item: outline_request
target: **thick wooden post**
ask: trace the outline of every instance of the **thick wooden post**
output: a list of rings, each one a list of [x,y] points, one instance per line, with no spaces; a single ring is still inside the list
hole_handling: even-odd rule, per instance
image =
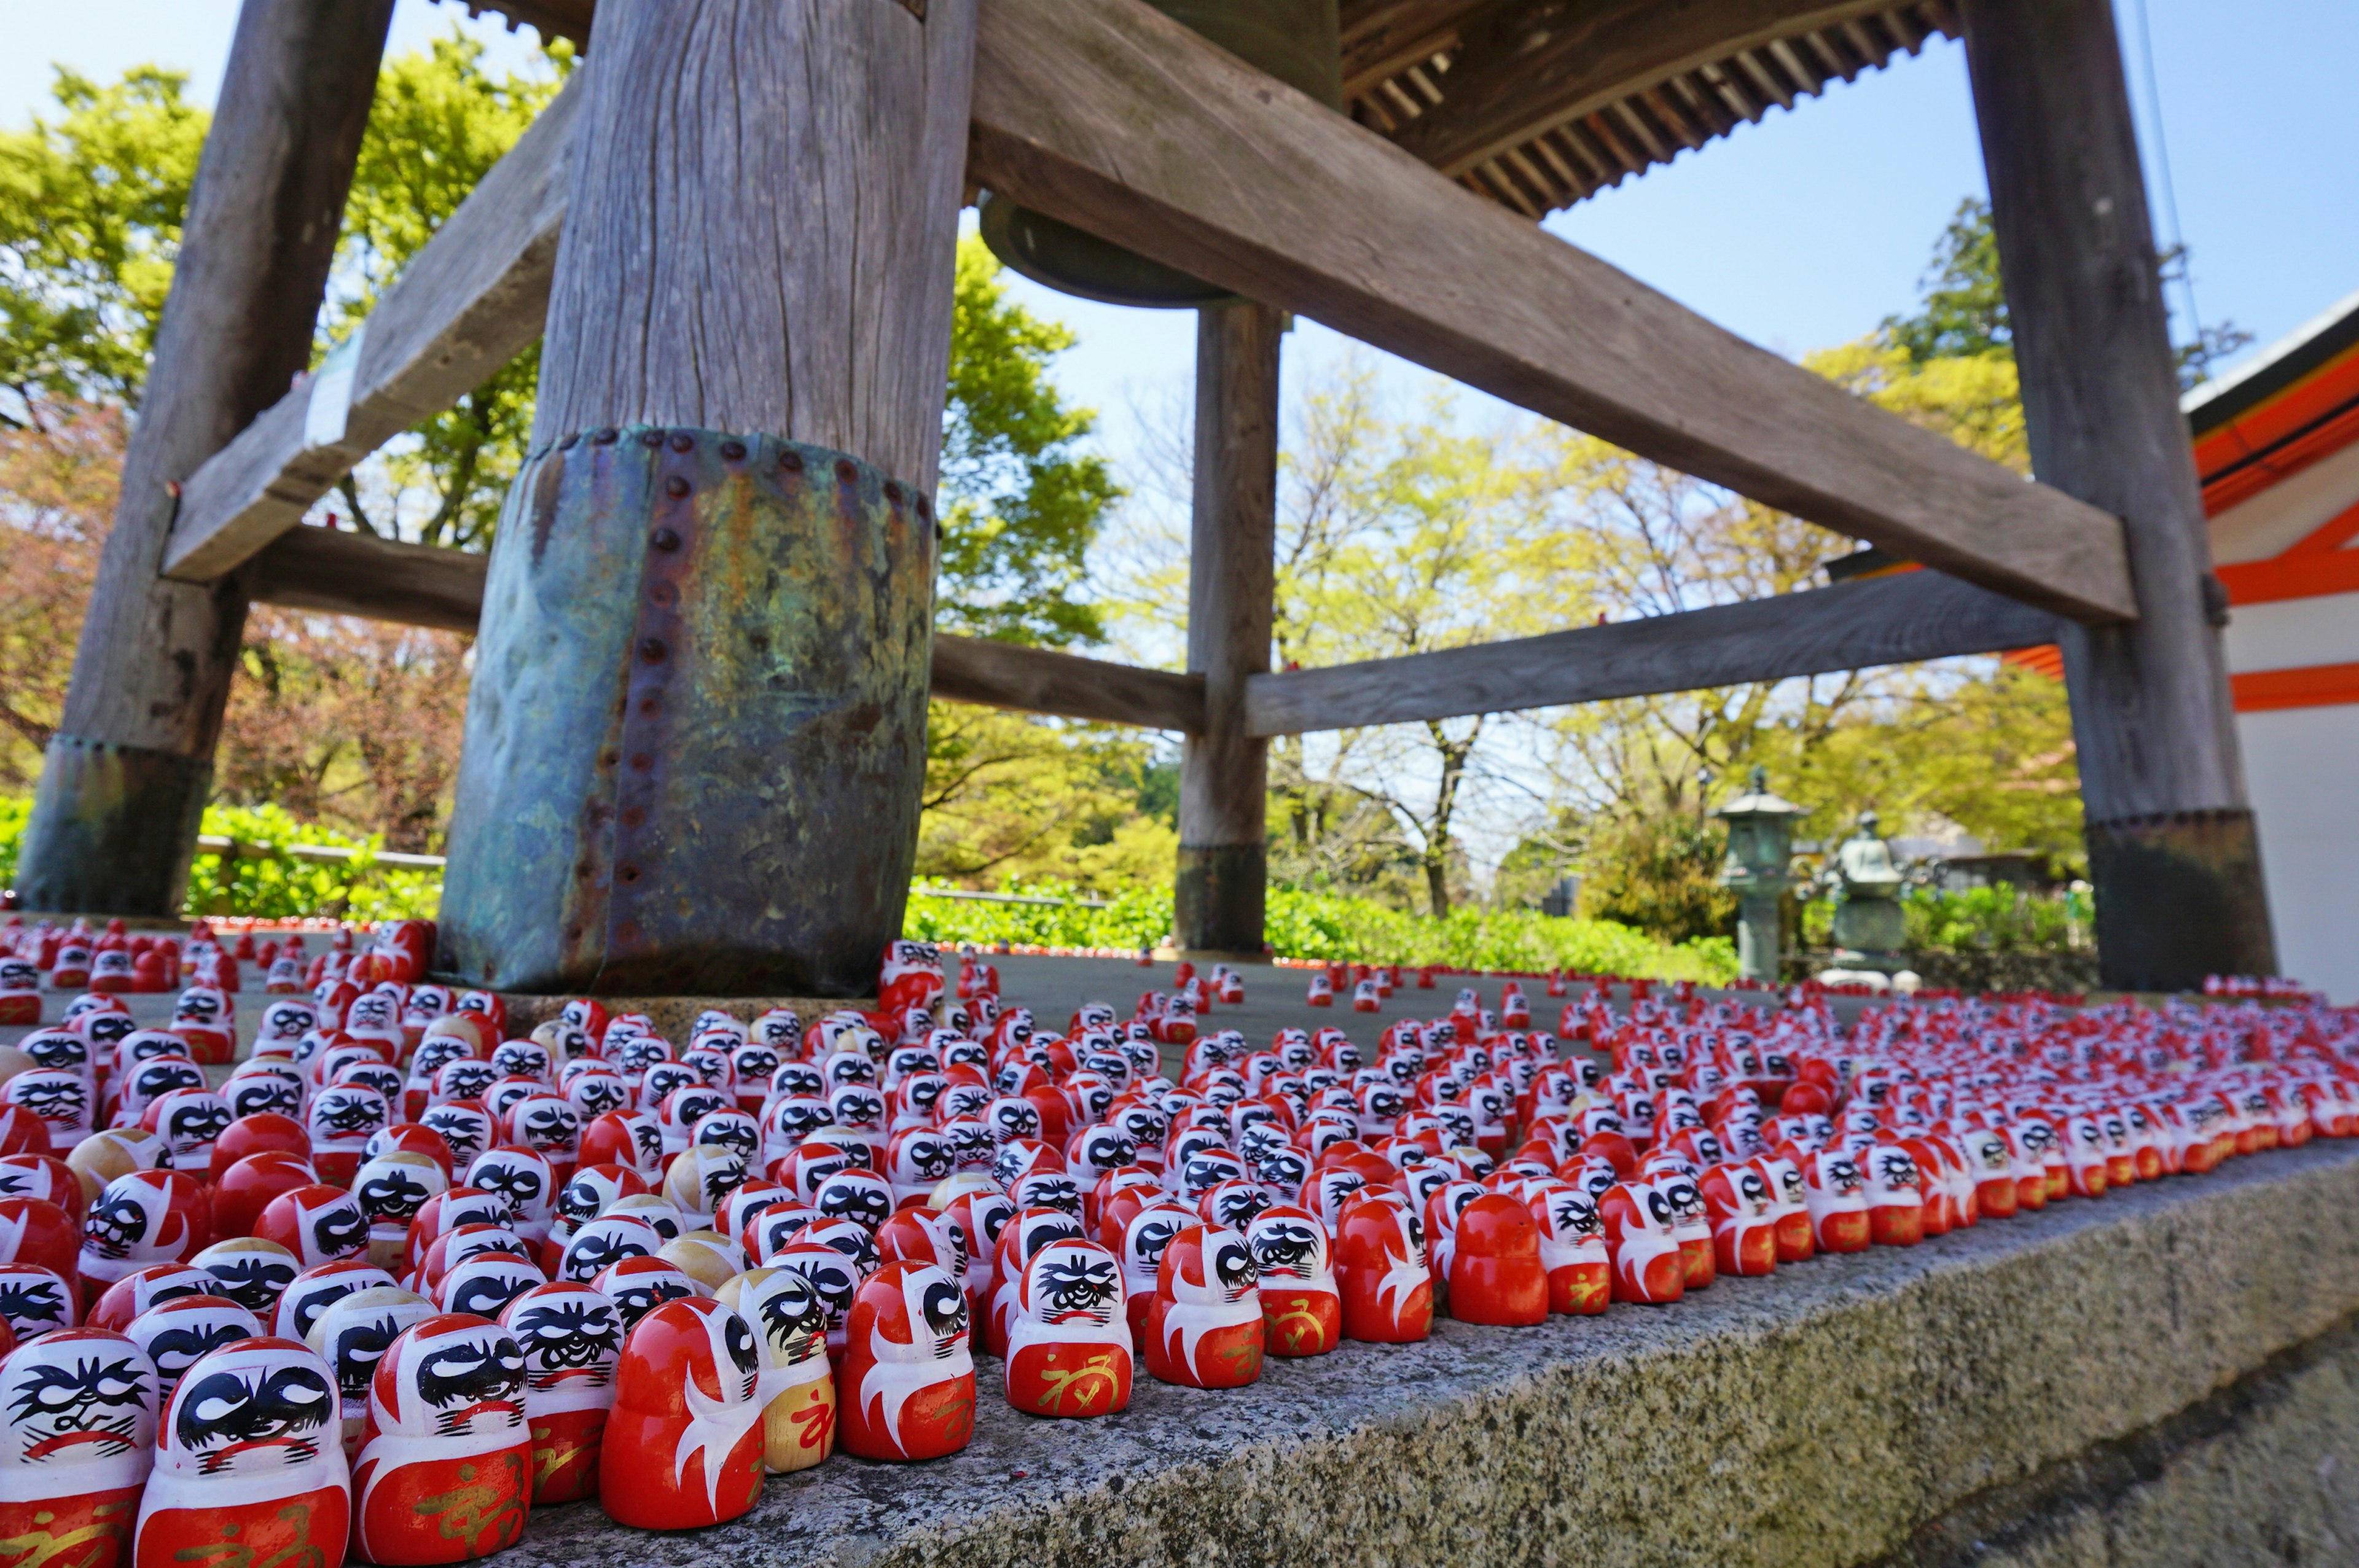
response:
[[[246,589],[237,575],[201,587],[158,577],[179,483],[281,395],[306,364],[389,23],[394,0],[245,0],[184,222],[180,251],[123,472],[120,497],[82,633],[62,722],[49,747],[21,855],[17,887],[28,909],[162,916],[179,914],[246,611]]]
[[[490,564],[442,907],[444,966],[475,982],[527,992],[854,996],[873,989],[884,944],[900,934],[922,781],[939,449],[973,64],[975,0],[603,0],[556,268],[532,452],[511,491]]]
[[[2123,518],[2140,619],[2125,626],[2064,626],[2060,637],[2071,701],[2104,979],[2114,989],[2185,990],[2212,972],[2272,974],[2274,948],[2218,627],[2225,619],[2225,596],[2214,576],[2187,427],[2180,414],[2154,242],[2112,9],[2108,0],[1962,0],[1962,15],[2035,469],[2038,479]]]
[[[1189,622],[1189,669],[1205,678],[1205,727],[1183,741],[1176,903],[1177,936],[1181,948],[1259,955],[1263,948],[1266,872],[1266,806],[1267,741],[1246,733],[1245,697],[1246,677],[1268,671],[1272,632],[1279,362],[1283,316],[1267,307],[1248,303],[1200,311]]]

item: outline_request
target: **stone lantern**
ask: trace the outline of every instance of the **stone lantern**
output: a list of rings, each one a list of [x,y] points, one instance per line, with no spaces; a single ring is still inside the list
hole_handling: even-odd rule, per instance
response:
[[[1712,813],[1727,824],[1727,853],[1719,879],[1722,884],[1736,892],[1740,899],[1738,949],[1741,972],[1745,978],[1775,985],[1779,979],[1781,932],[1780,898],[1793,881],[1788,872],[1794,822],[1808,811],[1767,792],[1765,769],[1756,765],[1750,773],[1747,792]]]

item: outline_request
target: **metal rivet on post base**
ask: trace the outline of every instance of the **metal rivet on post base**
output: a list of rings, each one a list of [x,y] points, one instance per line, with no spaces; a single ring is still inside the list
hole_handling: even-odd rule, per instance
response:
[[[2277,968],[2254,816],[2248,809],[2212,809],[2087,823],[2084,829],[2092,879],[2100,891],[2094,915],[2102,982],[2111,989],[2138,991],[2194,991],[2208,974],[2273,975]]]
[[[522,992],[857,996],[872,990],[879,953],[899,933],[914,853],[924,753],[934,544],[931,529],[874,468],[842,454],[761,437],[648,429],[549,453],[517,476],[492,557],[457,793],[442,920],[444,968],[470,983]]]
[[[19,858],[21,902],[31,910],[161,915],[179,914],[212,771],[211,759],[57,734],[47,747],[31,820]]]
[[[1265,949],[1266,846],[1259,843],[1224,846],[1181,846],[1178,851],[1175,892],[1175,935],[1178,946],[1184,950],[1260,955]]]

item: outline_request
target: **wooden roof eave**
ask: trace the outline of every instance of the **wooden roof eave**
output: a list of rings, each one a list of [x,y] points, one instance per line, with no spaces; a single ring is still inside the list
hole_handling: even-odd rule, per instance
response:
[[[1930,36],[1957,36],[1957,17],[1945,0],[1720,0],[1711,5],[1667,5],[1657,0],[1342,0],[1344,92],[1354,117],[1444,173],[1527,217],[1539,218],[1756,120],[1768,103],[1785,107],[1919,48]],[[449,0],[583,47],[590,37],[596,0]],[[1568,154],[1596,168],[1570,168]]]

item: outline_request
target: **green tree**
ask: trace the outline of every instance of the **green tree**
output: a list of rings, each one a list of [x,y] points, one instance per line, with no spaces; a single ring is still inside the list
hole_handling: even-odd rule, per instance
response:
[[[998,264],[977,236],[962,240],[957,259],[952,336],[940,487],[946,537],[942,547],[940,626],[965,634],[1052,647],[1100,641],[1104,633],[1101,611],[1078,596],[1085,583],[1088,552],[1120,491],[1103,460],[1082,449],[1094,427],[1094,413],[1067,406],[1049,377],[1052,359],[1075,341],[1069,328],[1034,316],[1006,297]]]
[[[1990,207],[1985,200],[1971,197],[1962,200],[1935,245],[1931,266],[1920,280],[1919,308],[1913,315],[1886,317],[1880,331],[1916,362],[1947,358],[2012,355],[2012,337]]]
[[[185,101],[186,74],[141,66],[104,87],[60,67],[51,92],[60,113],[18,131],[0,132],[0,384],[12,395],[0,401],[0,420],[17,427],[40,425],[44,404],[109,403],[136,409],[178,247],[182,219],[207,117]]]
[[[1614,819],[1593,836],[1581,896],[1582,914],[1592,918],[1614,920],[1674,942],[1727,935],[1733,925],[1737,901],[1716,879],[1724,854],[1724,834],[1718,824],[1701,816],[1659,814]]]
[[[1886,317],[1878,335],[1919,363],[1966,358],[2012,357],[2012,335],[1991,211],[1987,201],[1971,197],[1963,199],[1935,246],[1930,268],[1920,280],[1919,308],[1910,315]],[[2193,335],[2174,342],[2173,354],[2182,391],[2208,379],[2212,367],[2253,342],[2253,335],[2228,319],[2214,323],[2189,322]],[[2157,257],[2157,274],[2163,284],[2184,283],[2192,262],[2188,248],[2182,243],[2164,249]],[[2169,326],[2176,332],[2183,326],[2174,316]]]

